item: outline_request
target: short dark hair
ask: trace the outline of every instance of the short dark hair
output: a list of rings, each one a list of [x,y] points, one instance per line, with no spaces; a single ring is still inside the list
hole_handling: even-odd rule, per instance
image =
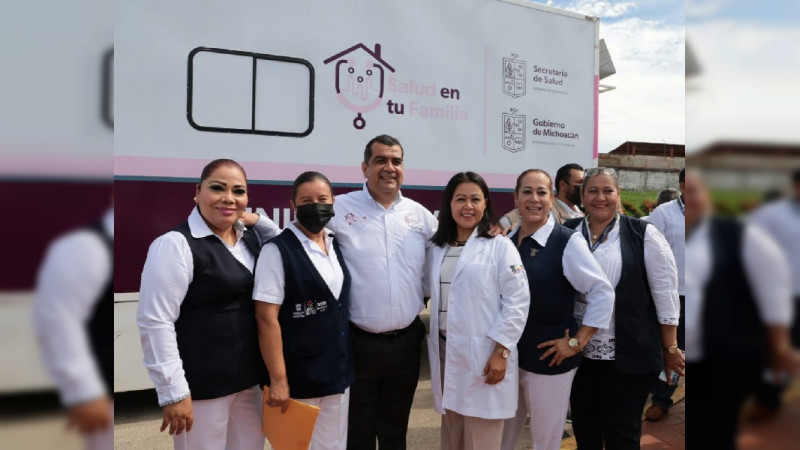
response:
[[[657,197],[656,206],[661,206],[659,205],[672,201],[680,196],[679,190],[672,188],[665,188],[660,191]]]
[[[685,168],[684,168],[680,171],[679,176],[679,183],[685,183]],[[800,172],[800,171],[798,172],[799,174]]]
[[[456,189],[461,183],[473,183],[479,186],[485,198],[486,205],[483,216],[477,226],[477,235],[483,237],[492,237],[488,232],[490,226],[494,221],[494,216],[491,198],[488,187],[485,181],[479,174],[472,172],[461,172],[454,175],[449,181],[445,188],[439,213],[438,220],[438,227],[430,241],[434,244],[441,247],[456,239],[457,233],[457,227],[455,221],[452,216],[452,212],[450,204]]]
[[[231,166],[237,168],[241,171],[244,176],[246,181],[247,177],[245,171],[241,165],[237,162],[231,159],[226,159],[216,159],[208,163],[203,169],[201,173],[200,179],[200,183],[201,183],[210,177],[212,173],[222,166]]]
[[[571,171],[574,170],[584,171],[583,167],[576,163],[569,163],[559,168],[556,173],[555,184],[555,188],[557,192],[560,185],[560,181],[563,181],[568,184],[571,177]]]
[[[520,189],[523,178],[527,175],[531,173],[540,173],[547,177],[550,182],[551,186],[549,187],[551,194],[553,193],[552,180],[549,174],[545,171],[541,169],[529,169],[522,172],[518,177],[516,183],[515,190],[515,194],[518,194]]]
[[[320,180],[327,184],[333,196],[331,184],[328,178],[323,174],[319,172],[313,171],[307,171],[300,174],[295,180],[292,186],[292,201],[296,201],[296,197],[299,186],[306,183],[318,180]]]
[[[364,163],[368,163],[372,155],[372,145],[376,142],[386,145],[391,147],[396,145],[400,147],[401,151],[401,158],[403,155],[404,151],[402,146],[398,139],[388,135],[384,134],[375,137],[370,140],[366,145],[364,152]]]

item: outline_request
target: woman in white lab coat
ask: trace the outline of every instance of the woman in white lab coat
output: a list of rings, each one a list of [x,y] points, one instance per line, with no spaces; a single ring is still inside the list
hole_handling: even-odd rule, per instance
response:
[[[504,237],[493,238],[488,233],[493,214],[488,188],[482,177],[474,172],[461,172],[452,177],[445,189],[439,216],[439,226],[433,237],[427,260],[430,279],[431,305],[430,333],[428,340],[434,410],[442,415],[441,449],[500,449],[504,419],[513,417],[517,409],[518,387],[518,359],[516,344],[522,334],[528,315],[530,296],[527,279],[519,254],[512,243]]]

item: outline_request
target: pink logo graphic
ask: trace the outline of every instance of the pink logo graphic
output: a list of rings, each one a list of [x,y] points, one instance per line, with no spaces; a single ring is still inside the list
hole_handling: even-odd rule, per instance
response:
[[[345,215],[345,220],[348,225],[352,225],[360,221],[362,221],[366,220],[366,217],[362,216],[357,216],[353,213],[349,213]]]
[[[366,121],[361,115],[375,109],[381,104],[384,91],[384,67],[393,73],[394,69],[381,58],[381,45],[376,43],[374,51],[369,49],[363,43],[359,43],[324,60],[324,65],[335,61],[335,87],[339,101],[347,108],[358,114],[353,121],[354,128],[361,130],[366,126]]]

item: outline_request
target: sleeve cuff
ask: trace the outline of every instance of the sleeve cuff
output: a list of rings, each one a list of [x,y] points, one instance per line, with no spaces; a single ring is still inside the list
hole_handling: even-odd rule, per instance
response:
[[[190,396],[190,392],[180,396],[174,399],[159,403],[159,407],[162,407],[177,403],[184,400]]]
[[[679,318],[677,317],[663,317],[659,316],[658,319],[659,323],[663,325],[675,325],[675,326],[679,325]]]
[[[190,392],[188,383],[185,379],[170,386],[157,387],[156,390],[158,397],[159,406],[163,406],[179,402],[190,396]]]

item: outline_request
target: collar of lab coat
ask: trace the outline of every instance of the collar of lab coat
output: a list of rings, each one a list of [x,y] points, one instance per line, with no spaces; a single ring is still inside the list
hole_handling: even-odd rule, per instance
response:
[[[486,240],[477,236],[477,226],[468,239],[460,256],[459,257],[454,271],[453,278],[455,280],[460,272],[467,264],[478,256],[483,253],[485,246],[481,244]],[[438,262],[437,267],[440,267],[446,251],[446,247],[437,247],[437,251],[438,253],[436,259]]]

